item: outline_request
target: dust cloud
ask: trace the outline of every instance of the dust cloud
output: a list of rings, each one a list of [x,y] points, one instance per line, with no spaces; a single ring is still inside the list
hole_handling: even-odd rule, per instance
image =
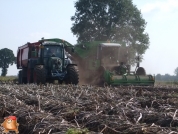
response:
[[[95,85],[103,85],[104,83],[104,77],[103,75],[105,70],[108,70],[112,72],[117,75],[121,73],[117,73],[117,74],[114,72],[119,72],[119,65],[120,67],[122,63],[125,65],[129,64],[128,63],[128,56],[130,59],[130,56],[125,47],[123,48],[113,47],[109,48],[110,47],[106,47],[102,49],[101,53],[98,58],[101,59],[99,58],[103,59],[99,62],[101,62],[101,66],[98,67],[98,69],[91,70],[90,68],[89,70],[89,62],[91,62],[91,60],[95,62],[97,57],[96,55],[91,55],[91,54],[86,58],[85,59],[80,57],[80,56],[75,53],[70,53],[72,57],[71,58],[71,59],[75,65],[76,63],[79,71],[79,84],[82,85],[88,84]],[[94,67],[95,68],[95,64]]]

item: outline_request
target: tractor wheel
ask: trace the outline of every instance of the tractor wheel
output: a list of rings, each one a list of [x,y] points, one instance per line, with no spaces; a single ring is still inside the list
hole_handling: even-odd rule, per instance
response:
[[[18,84],[22,84],[22,71],[23,70],[19,71],[18,78]]]
[[[38,65],[34,68],[33,75],[33,82],[39,84],[45,84],[46,80],[46,71],[44,67],[45,66],[39,65]]]
[[[31,69],[27,69],[27,83],[32,83],[33,82],[33,78],[32,71]]]
[[[58,84],[62,84],[64,82],[62,80],[58,80]]]
[[[73,66],[68,66],[67,69],[67,77],[65,81],[66,84],[72,84],[77,85],[79,82],[79,77],[78,70]]]
[[[26,71],[25,69],[21,70],[20,69],[18,76],[18,83],[21,84],[27,84],[27,78],[23,75],[25,75]]]
[[[143,67],[139,67],[136,72],[136,75],[146,75],[146,72],[144,68]]]
[[[27,68],[23,68],[22,71],[22,84],[27,84]]]
[[[47,81],[49,84],[54,84],[54,80],[51,80],[51,79]]]

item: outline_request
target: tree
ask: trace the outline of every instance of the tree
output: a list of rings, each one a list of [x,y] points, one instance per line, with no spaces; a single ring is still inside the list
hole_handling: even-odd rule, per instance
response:
[[[144,54],[146,50],[149,46],[149,38],[148,34],[143,31],[145,31],[146,23],[144,19],[142,17],[141,13],[133,3],[132,0],[78,0],[75,4],[76,11],[74,16],[71,17],[71,20],[74,21],[73,25],[71,29],[74,35],[76,35],[78,39],[78,43],[84,42],[97,41],[106,41],[108,40],[114,42],[119,42],[120,44],[130,46],[134,48],[138,54]]]
[[[2,71],[1,76],[6,76],[7,72],[7,68],[9,68],[9,65],[13,65],[14,62],[15,64],[15,58],[12,50],[11,50],[7,48],[3,48],[5,49],[1,49],[0,52],[0,68],[2,68]]]
[[[167,74],[167,72],[164,76],[164,80],[166,81],[170,81],[171,79],[171,78],[170,74]]]
[[[157,74],[156,76],[156,80],[161,81],[162,79],[162,78],[161,74]]]
[[[174,70],[174,73],[177,77],[178,75],[178,67]]]

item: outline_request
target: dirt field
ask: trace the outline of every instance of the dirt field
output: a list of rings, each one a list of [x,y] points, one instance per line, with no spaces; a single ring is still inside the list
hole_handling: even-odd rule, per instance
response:
[[[91,134],[130,134],[178,134],[178,88],[176,87],[138,87],[96,87],[92,86],[52,85],[43,86],[31,85],[4,85],[0,85],[0,124],[4,121],[4,117],[11,115],[15,115],[18,119],[18,123],[20,124],[19,129],[20,134],[65,134],[69,128],[77,128],[82,129],[87,128]],[[4,128],[0,127],[0,134],[3,129]]]

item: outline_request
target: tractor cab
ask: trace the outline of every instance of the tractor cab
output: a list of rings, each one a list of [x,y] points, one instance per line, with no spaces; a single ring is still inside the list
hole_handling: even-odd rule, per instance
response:
[[[63,57],[62,52],[62,47],[61,46],[56,44],[57,45],[53,44],[55,45],[46,44],[45,46],[44,44],[43,55],[45,57],[57,57],[62,58]]]
[[[128,65],[129,52],[127,47],[124,47],[119,44],[115,43],[103,43],[98,46],[98,57],[96,58],[100,59],[101,65],[102,66],[106,68],[106,69],[118,74],[127,74],[125,73],[130,72],[130,65]]]
[[[65,50],[64,48],[64,44],[62,43],[50,41],[44,41],[41,46],[42,48],[40,53],[41,57],[42,63],[44,63],[44,66],[47,71],[46,73],[47,75],[47,79],[51,79],[50,80],[58,78],[60,80],[62,80],[67,73],[65,70],[67,65],[71,63],[68,62],[66,66],[66,63],[66,61],[70,59],[68,58],[66,58]]]

